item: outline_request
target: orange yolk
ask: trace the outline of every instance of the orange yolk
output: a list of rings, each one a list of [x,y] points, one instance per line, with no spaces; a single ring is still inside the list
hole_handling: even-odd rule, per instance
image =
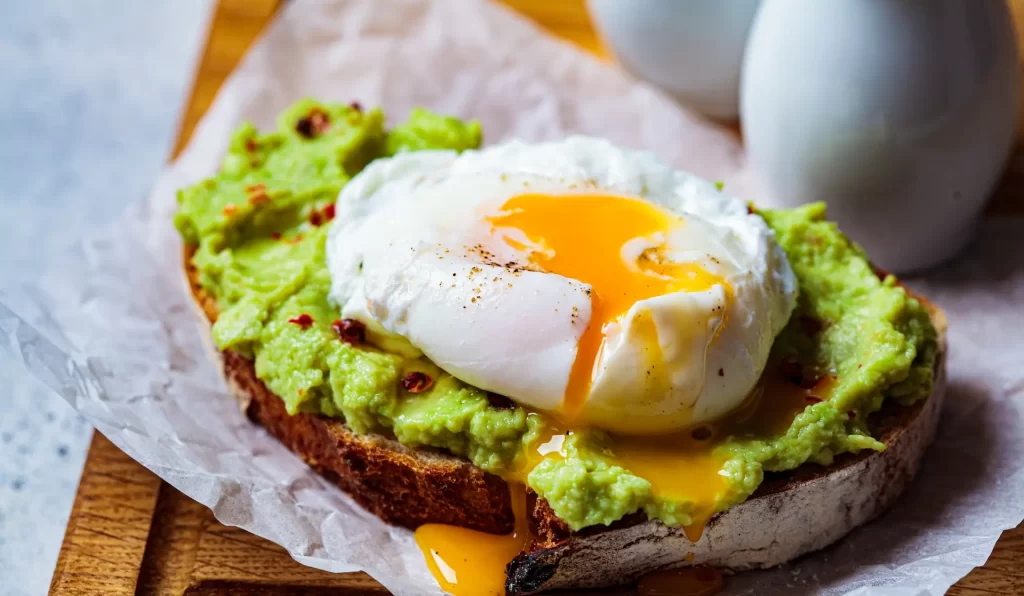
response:
[[[424,524],[415,531],[415,539],[425,557],[428,567],[442,589],[455,596],[501,596],[505,594],[505,568],[512,559],[526,548],[530,540],[526,504],[525,488],[522,484],[510,483],[511,504],[515,518],[515,525],[512,534],[496,535],[469,529],[441,524]]]
[[[513,534],[501,536],[440,524],[422,525],[414,534],[430,569],[442,588],[455,595],[504,594],[505,568],[530,542],[526,510],[524,485],[531,470],[545,459],[564,459],[563,443],[572,432],[572,418],[587,397],[604,342],[606,326],[621,319],[637,301],[679,291],[698,292],[720,284],[730,291],[723,279],[692,263],[680,264],[657,262],[658,236],[685,224],[681,218],[636,198],[585,194],[558,196],[526,194],[508,199],[498,215],[488,218],[496,234],[516,250],[530,250],[531,265],[590,285],[591,320],[581,336],[559,417],[570,421],[565,427],[551,427],[527,448],[504,477],[509,482],[516,522]],[[690,541],[697,542],[729,486],[721,472],[726,459],[714,451],[726,436],[767,436],[784,432],[806,406],[828,399],[837,379],[827,376],[808,390],[776,377],[774,363],[769,363],[765,374],[744,404],[725,418],[693,429],[659,437],[611,436],[600,457],[650,482],[654,497],[693,502],[693,523],[683,528]],[[722,589],[721,574],[707,567],[655,573],[640,582],[639,593],[648,596],[667,595],[708,596]],[[636,330],[639,339],[654,348],[647,353],[652,365],[662,356],[651,311],[639,312]],[[623,246],[637,239],[651,240],[653,259],[645,250],[638,259],[626,256]],[[669,391],[669,380],[662,371],[653,382]]]
[[[502,206],[501,213],[489,220],[498,231],[519,230],[536,249],[531,255],[531,263],[546,271],[574,279],[591,286],[591,319],[579,342],[564,398],[563,414],[570,418],[578,411],[587,395],[605,338],[605,326],[621,318],[638,301],[678,291],[704,291],[724,281],[695,263],[665,264],[643,257],[634,260],[625,258],[623,248],[629,241],[656,237],[684,224],[682,219],[643,200],[617,196],[584,194],[557,196],[538,194],[525,194],[511,198]],[[524,244],[506,236],[506,243],[521,250]]]
[[[706,524],[717,511],[717,506],[728,487],[726,478],[720,474],[726,458],[712,454],[712,441],[694,439],[690,432],[666,437],[614,437],[611,448],[611,462],[650,482],[652,494],[657,498],[692,502],[694,506],[692,523],[683,527],[684,532],[693,543],[699,540]]]
[[[602,457],[649,481],[655,497],[694,502],[693,522],[682,529],[693,543],[700,539],[706,522],[716,513],[716,507],[728,485],[721,472],[725,459],[714,453],[714,448],[727,435],[768,436],[784,432],[803,408],[829,399],[837,381],[835,376],[826,376],[809,388],[803,388],[776,377],[771,365],[745,404],[726,419],[686,432],[658,437],[612,437]],[[503,594],[506,564],[529,545],[530,537],[525,508],[525,483],[530,471],[544,459],[564,458],[563,443],[572,431],[552,427],[523,452],[506,479],[510,481],[511,501],[516,520],[514,533],[502,536],[439,524],[427,524],[416,530],[415,538],[425,557],[429,568],[441,587],[456,596],[483,594]],[[654,573],[642,580],[637,593],[645,595],[711,596],[722,588],[721,575],[708,567]]]

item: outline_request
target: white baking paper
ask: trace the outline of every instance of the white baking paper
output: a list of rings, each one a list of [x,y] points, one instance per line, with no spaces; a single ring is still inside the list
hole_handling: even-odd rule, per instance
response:
[[[483,122],[488,143],[515,136],[530,140],[553,139],[575,132],[604,136],[622,145],[653,150],[672,163],[724,183],[737,195],[757,199],[737,138],[687,113],[654,90],[546,35],[507,9],[478,0],[296,0],[289,3],[222,90],[184,155],[161,176],[149,200],[135,204],[109,228],[81,242],[35,282],[0,294],[0,357],[10,358],[66,400],[119,447],[186,494],[211,508],[222,523],[239,526],[285,547],[301,563],[332,571],[364,570],[399,595],[438,592],[408,531],[388,527],[364,512],[241,414],[205,355],[181,277],[181,243],[170,223],[176,189],[214,172],[233,128],[245,118],[269,128],[279,110],[302,95],[381,106],[394,119],[418,105]],[[943,271],[911,283],[947,310],[950,321],[950,392],[939,435],[913,488],[891,513],[825,551],[774,571],[744,574],[729,580],[727,590],[736,593],[843,593],[861,586],[885,594],[937,594],[986,559],[1001,530],[1018,525],[1024,513],[1024,313],[1024,254],[1019,250],[1024,220],[989,222],[971,253]]]

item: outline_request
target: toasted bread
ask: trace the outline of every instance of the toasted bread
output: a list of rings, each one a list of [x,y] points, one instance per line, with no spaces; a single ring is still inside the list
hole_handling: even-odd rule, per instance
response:
[[[653,571],[693,565],[710,565],[730,572],[772,567],[832,544],[852,530],[884,513],[912,481],[924,452],[934,437],[945,391],[945,319],[941,312],[929,304],[928,311],[940,335],[940,350],[936,365],[935,389],[929,397],[906,407],[890,402],[868,419],[872,434],[887,446],[885,450],[840,455],[828,468],[810,463],[788,472],[769,474],[751,498],[711,518],[700,540],[692,544],[680,528],[668,527],[641,514],[629,516],[607,528],[587,529],[573,534],[539,499],[533,506],[533,517],[542,524],[545,543],[535,541],[530,552],[518,555],[508,567],[507,593],[530,594],[553,589],[599,587],[633,582]]]
[[[439,451],[408,448],[392,438],[374,434],[356,435],[341,420],[307,413],[288,415],[282,399],[272,392],[257,378],[253,361],[231,351],[218,351],[211,342],[207,344],[233,394],[248,417],[268,430],[271,434],[315,469],[347,493],[362,506],[386,522],[409,528],[428,523],[450,524],[500,534],[511,532],[514,521],[508,486],[497,476],[484,472],[467,461]],[[186,253],[186,273],[194,301],[205,323],[211,326],[219,314],[215,299],[202,289],[190,253]]]
[[[653,571],[691,565],[711,565],[730,571],[771,567],[824,547],[887,510],[912,480],[924,451],[934,436],[945,388],[946,321],[941,311],[919,296],[940,336],[933,395],[908,407],[888,403],[868,420],[873,435],[887,445],[885,450],[842,455],[829,467],[807,464],[789,472],[769,474],[751,498],[713,517],[700,540],[692,544],[682,532],[636,512],[609,526],[572,532],[536,494],[528,494],[528,513],[534,538],[529,551],[521,553],[508,565],[506,589],[509,595],[532,594],[558,588],[589,588],[629,583]],[[480,470],[468,461],[437,450],[410,449],[389,436],[354,434],[341,420],[308,413],[288,415],[282,399],[270,391],[256,375],[253,362],[235,352],[215,350],[207,334],[208,346],[244,413],[381,520],[412,529],[424,523],[444,523],[498,534],[511,532],[514,522],[508,486],[498,477]],[[184,271],[200,318],[208,327],[219,315],[216,301],[201,288],[187,248]]]

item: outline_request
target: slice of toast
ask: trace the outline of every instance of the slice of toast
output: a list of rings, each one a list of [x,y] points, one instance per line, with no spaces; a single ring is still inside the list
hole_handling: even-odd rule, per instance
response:
[[[926,307],[940,337],[933,395],[907,408],[890,402],[868,419],[873,435],[886,445],[886,450],[842,455],[829,467],[807,464],[789,472],[766,474],[764,482],[748,500],[712,518],[698,543],[691,543],[679,528],[670,527],[636,512],[609,526],[572,532],[536,494],[528,493],[528,513],[534,538],[530,550],[519,555],[508,565],[506,589],[511,596],[562,588],[587,588],[628,584],[655,570],[702,564],[735,571],[774,566],[827,545],[887,510],[909,484],[936,429],[945,386],[946,322],[942,311],[917,296]],[[205,337],[223,375],[245,414],[383,521],[413,529],[424,523],[441,523],[501,534],[511,532],[514,522],[508,486],[498,477],[481,470],[466,460],[437,450],[407,448],[392,437],[353,434],[341,420],[308,413],[288,415],[282,399],[270,391],[256,376],[254,362],[232,351],[217,351],[206,332]],[[200,319],[209,327],[219,315],[215,299],[201,288],[190,249],[186,249],[184,270]]]
[[[544,530],[529,553],[522,553],[508,566],[507,592],[519,595],[564,588],[588,588],[631,583],[654,571],[694,565],[710,565],[730,572],[772,567],[832,544],[857,527],[883,514],[896,500],[912,480],[937,427],[945,391],[945,342],[946,322],[942,312],[925,302],[940,339],[933,394],[909,407],[888,402],[868,420],[873,435],[886,445],[886,450],[839,455],[830,467],[808,464],[786,473],[768,473],[751,498],[710,519],[699,542],[691,543],[682,530],[647,519],[642,513],[631,515],[608,528],[586,529],[574,534],[550,512],[540,500],[534,506],[534,519],[540,519]]]
[[[386,522],[412,529],[426,523],[443,523],[499,534],[512,532],[514,521],[508,486],[497,476],[484,472],[466,460],[440,451],[408,448],[393,438],[375,434],[358,435],[350,430],[341,420],[308,413],[289,415],[281,398],[269,390],[257,376],[252,361],[232,351],[219,351],[213,345],[208,332],[202,335],[230,389],[248,417],[268,430],[273,436],[348,494],[362,506]],[[198,313],[208,329],[219,315],[215,299],[200,287],[197,271],[191,261],[191,250],[185,254],[185,273]]]

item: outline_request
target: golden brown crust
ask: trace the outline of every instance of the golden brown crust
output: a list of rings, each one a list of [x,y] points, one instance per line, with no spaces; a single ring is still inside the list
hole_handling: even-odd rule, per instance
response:
[[[423,523],[439,523],[467,527],[495,533],[506,533],[512,530],[513,520],[507,485],[498,477],[481,471],[467,461],[434,451],[408,449],[392,439],[372,435],[360,436],[353,433],[339,420],[306,413],[289,416],[280,398],[274,394],[257,378],[252,361],[230,351],[220,352],[224,375],[242,402],[247,415],[364,507],[388,523],[414,528]],[[589,528],[575,534],[553,512],[547,503],[530,492],[528,503],[531,530],[534,534],[531,552],[549,549],[573,536],[585,536],[638,525],[648,521],[642,512],[632,514],[607,527]],[[787,472],[766,474],[765,479],[751,499],[791,490],[811,480],[834,473],[869,457],[872,451],[858,454],[843,454],[829,467],[808,464]],[[869,420],[873,435],[885,443],[920,412],[923,401],[908,408],[889,403]],[[217,319],[216,301],[200,287],[197,271],[191,262],[191,251],[186,250],[185,270],[194,299],[210,324]],[[942,312],[918,296],[939,328],[940,339],[944,336],[945,322]]]
[[[343,490],[362,506],[386,522],[410,528],[427,523],[442,523],[502,534],[512,531],[514,521],[507,485],[497,476],[484,472],[467,461],[429,450],[412,450],[387,437],[372,435],[355,435],[339,420],[308,413],[288,415],[282,399],[273,393],[256,376],[254,362],[228,349],[218,354],[224,376],[250,419],[264,427],[277,439],[321,474]],[[185,255],[187,279],[193,296],[209,323],[215,322],[218,314],[216,301],[199,285],[198,272],[191,262],[191,253]]]
[[[531,545],[531,551],[553,547],[573,536],[589,536],[600,532],[630,527],[644,523],[649,520],[643,511],[628,515],[608,526],[591,527],[575,533],[555,514],[544,499],[533,499],[528,502],[531,515],[531,528],[534,532],[534,540]],[[831,465],[825,466],[809,463],[785,472],[766,472],[762,482],[748,500],[760,498],[794,489],[798,486],[854,465],[877,452],[870,450],[863,450],[856,453],[845,453],[837,456]],[[872,435],[887,444],[920,413],[926,400],[921,400],[908,408],[889,401],[868,420]]]
[[[531,516],[531,529],[535,535],[531,547],[532,551],[552,547],[574,535],[592,535],[599,532],[623,528],[641,524],[648,520],[647,516],[641,511],[626,516],[610,525],[584,529],[573,533],[566,523],[557,517],[544,499],[531,498],[528,502],[528,510]],[[855,453],[845,453],[838,456],[828,467],[809,463],[785,472],[766,472],[763,481],[749,499],[754,499],[786,491],[808,482],[828,475],[854,465],[875,453],[871,449]],[[892,401],[886,401],[880,410],[870,416],[868,424],[872,436],[887,445],[919,415],[926,400],[921,400],[910,406],[902,406]],[[944,351],[944,340],[946,324],[944,313],[924,297],[913,295],[924,306],[937,329],[940,341],[940,351]],[[880,277],[887,274],[879,270]]]
[[[251,397],[246,413],[251,420],[263,426],[289,449],[298,454],[313,468],[347,493],[362,506],[388,523],[413,528],[426,523],[439,523],[462,526],[494,533],[510,532],[514,522],[507,485],[499,478],[464,462],[445,457],[430,458],[423,452],[400,448],[395,441],[376,437],[355,435],[337,420],[306,413],[288,415],[283,400],[274,394],[257,378],[251,361],[232,352],[226,352],[224,362],[228,376]]]

